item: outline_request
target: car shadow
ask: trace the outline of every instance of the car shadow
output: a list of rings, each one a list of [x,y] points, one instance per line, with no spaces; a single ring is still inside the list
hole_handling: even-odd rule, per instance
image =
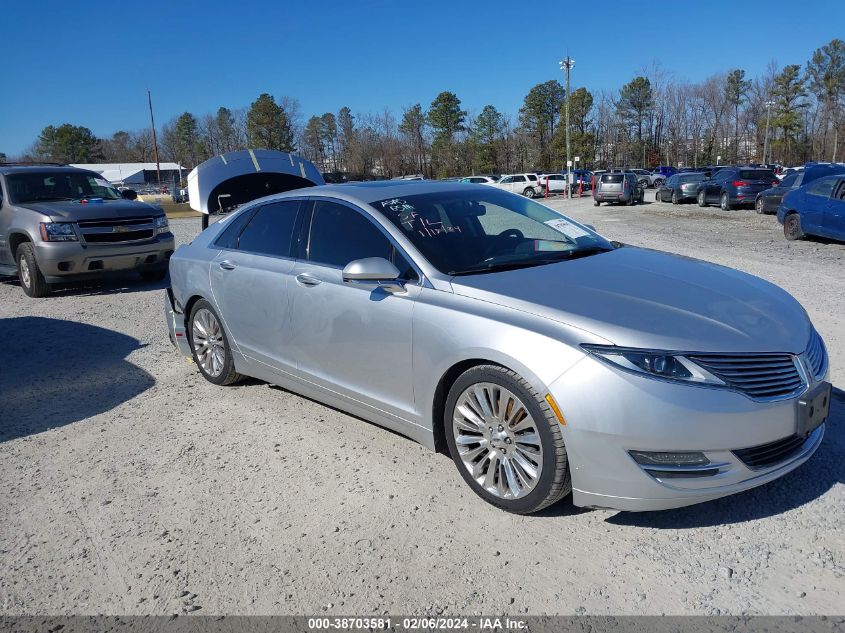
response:
[[[845,391],[834,387],[832,394],[831,407],[822,444],[814,455],[796,470],[760,487],[709,502],[672,510],[639,513],[621,512],[606,519],[606,523],[647,528],[668,529],[688,529],[751,521],[783,513],[795,509],[820,497],[836,484],[845,483]]]
[[[50,297],[75,296],[100,296],[129,293],[162,290],[169,286],[169,276],[162,280],[153,282],[142,281],[137,275],[126,274],[121,276],[98,278],[90,281],[55,284],[51,286]],[[18,287],[19,291],[23,293],[17,277],[4,277],[0,279],[0,284]]]
[[[144,392],[156,383],[152,376],[126,360],[126,356],[143,346],[136,339],[107,329],[71,321],[37,317],[0,318],[0,327],[4,340],[0,348],[0,443],[80,421],[112,409]]]

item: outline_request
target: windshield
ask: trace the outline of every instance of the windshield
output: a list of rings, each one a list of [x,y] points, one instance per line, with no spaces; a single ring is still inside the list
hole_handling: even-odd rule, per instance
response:
[[[440,272],[451,275],[471,274],[546,264],[614,249],[610,243],[595,233],[542,205],[523,197],[492,188],[482,191],[474,189],[467,191],[450,191],[406,196],[373,202],[372,206],[392,222]]]
[[[102,198],[108,200],[120,199],[121,195],[112,186],[109,182],[94,174],[79,172],[41,172],[12,174],[7,176],[7,180],[11,200],[15,203],[22,203],[40,201],[71,200],[79,200],[87,198]]]

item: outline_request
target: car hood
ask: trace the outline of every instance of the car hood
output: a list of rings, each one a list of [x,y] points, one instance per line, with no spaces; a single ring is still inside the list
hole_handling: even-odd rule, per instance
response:
[[[803,352],[809,339],[811,326],[804,310],[793,297],[778,287],[757,277],[711,263],[640,248],[626,247],[571,261],[498,273],[453,277],[452,290],[457,294],[498,304],[552,319],[590,332],[620,346],[681,351],[716,352]]]
[[[142,216],[158,216],[164,214],[162,209],[143,202],[126,200],[121,199],[99,203],[84,203],[69,201],[51,201],[23,203],[17,206],[29,209],[50,217],[54,221],[63,221],[74,222],[82,220],[87,220],[107,218],[125,218]]]

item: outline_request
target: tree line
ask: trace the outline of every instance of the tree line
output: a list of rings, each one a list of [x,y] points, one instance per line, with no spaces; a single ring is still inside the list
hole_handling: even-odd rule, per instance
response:
[[[647,68],[618,90],[590,92],[586,87],[573,88],[570,100],[570,129],[572,156],[579,156],[581,167],[682,165],[693,166],[721,163],[762,162],[765,148],[767,161],[798,165],[808,160],[842,160],[843,110],[845,106],[845,42],[835,39],[816,50],[806,64],[770,65],[762,75],[751,78],[740,68],[714,74],[697,84],[676,78],[657,65]],[[345,172],[353,177],[396,176],[416,173],[431,177],[565,168],[564,87],[555,79],[531,87],[516,115],[505,114],[490,103],[477,112],[468,112],[455,92],[443,91],[426,106],[417,102],[396,113],[388,109],[373,113],[354,113],[347,107],[304,119],[297,99],[262,94],[246,108],[233,110],[221,106],[216,112],[198,116],[186,111],[158,129],[160,159],[192,167],[213,155],[245,148],[263,148],[300,153],[326,172]],[[66,162],[148,162],[154,160],[152,133],[147,129],[115,132],[110,138],[97,138],[88,128],[66,124],[46,127],[21,159]]]

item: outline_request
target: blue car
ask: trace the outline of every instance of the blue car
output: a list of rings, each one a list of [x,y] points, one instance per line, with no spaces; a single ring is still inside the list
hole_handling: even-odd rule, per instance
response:
[[[783,226],[784,234],[787,240],[797,240],[809,235],[824,237],[845,241],[845,173],[823,177],[789,192],[783,198],[777,213],[778,220]]]

